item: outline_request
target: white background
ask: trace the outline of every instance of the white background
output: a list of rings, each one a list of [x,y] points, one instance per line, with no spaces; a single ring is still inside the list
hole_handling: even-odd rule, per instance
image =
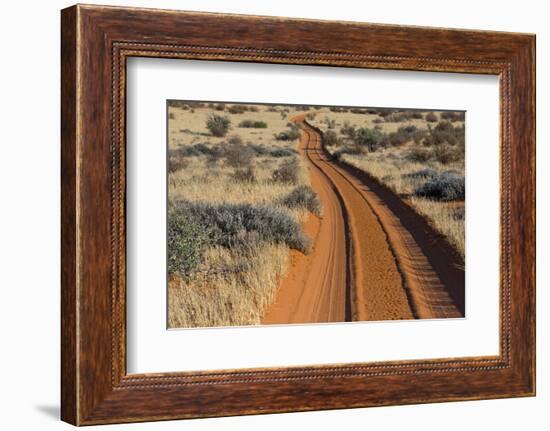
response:
[[[128,372],[132,373],[360,362],[470,356],[489,356],[498,354],[499,225],[495,222],[499,216],[499,81],[497,76],[396,71],[384,71],[344,68],[190,61],[186,60],[139,58],[128,62],[128,146],[127,154],[128,184],[127,215],[128,279]],[[453,319],[380,322],[356,322],[352,324],[288,325],[255,327],[166,330],[166,290],[159,289],[166,281],[165,229],[166,213],[166,99],[218,100],[358,106],[389,106],[410,108],[466,110],[466,319]]]
[[[0,213],[0,284],[3,296],[0,306],[2,337],[0,397],[2,408],[0,426],[9,430],[29,429],[52,430],[71,428],[57,420],[59,405],[59,68],[59,9],[71,3],[63,1],[5,2],[0,17],[2,60],[0,87],[1,146],[0,171],[2,206]],[[545,119],[550,117],[549,71],[550,31],[544,2],[534,0],[486,2],[463,0],[459,2],[425,1],[360,2],[352,0],[334,2],[270,0],[243,1],[229,0],[166,1],[140,0],[112,2],[105,0],[101,3],[126,5],[331,19],[340,19],[387,23],[532,32],[537,32],[538,192],[538,347],[538,397],[532,398],[318,412],[100,427],[96,429],[197,430],[317,429],[330,430],[341,428],[380,429],[465,430],[486,427],[502,430],[547,429],[550,418],[548,407],[550,401],[549,344],[549,297],[544,288],[548,287],[549,273],[543,264],[550,259],[550,232],[542,220],[550,218],[550,196],[546,189],[550,180],[550,170],[542,170],[550,161],[549,148],[542,144],[548,141],[550,129]]]

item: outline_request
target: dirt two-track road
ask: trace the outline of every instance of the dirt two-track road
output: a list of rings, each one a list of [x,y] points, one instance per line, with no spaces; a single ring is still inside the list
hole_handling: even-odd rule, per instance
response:
[[[308,162],[313,189],[318,193],[323,205],[323,215],[321,219],[311,215],[304,228],[314,243],[311,253],[306,256],[292,250],[290,269],[282,280],[276,301],[267,312],[262,323],[267,324],[306,323],[402,319],[464,317],[464,270],[455,252],[430,226],[395,195],[358,170],[333,160],[322,148],[322,133],[304,121],[305,114],[294,118],[301,126],[300,154]]]

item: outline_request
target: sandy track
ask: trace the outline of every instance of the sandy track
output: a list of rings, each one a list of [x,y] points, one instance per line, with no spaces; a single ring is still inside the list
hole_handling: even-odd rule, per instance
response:
[[[322,221],[311,216],[305,227],[306,232],[315,240],[311,255],[306,256],[293,252],[290,269],[282,282],[276,302],[269,310],[263,323],[302,323],[335,321],[459,317],[464,316],[464,272],[453,250],[427,223],[392,193],[358,170],[332,160],[321,146],[321,132],[311,126],[301,116],[294,119],[302,123],[301,153],[309,163],[312,186],[319,195],[325,210]]]
[[[336,322],[351,320],[350,307],[349,281],[346,242],[346,220],[343,207],[330,179],[321,171],[311,159],[317,157],[317,152],[311,147],[312,143],[308,138],[306,133],[302,133],[299,150],[301,154],[308,162],[312,187],[318,194],[323,206],[322,220],[311,214],[304,227],[305,232],[314,241],[311,253],[305,256],[301,252],[291,251],[290,269],[282,280],[276,302],[269,310],[263,320],[264,324]]]

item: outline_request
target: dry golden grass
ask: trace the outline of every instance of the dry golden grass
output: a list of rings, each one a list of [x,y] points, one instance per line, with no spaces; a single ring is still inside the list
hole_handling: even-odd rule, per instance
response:
[[[217,137],[211,136],[206,126],[207,117],[212,113],[227,117],[231,122],[231,128],[226,136],[236,135],[240,136],[244,142],[251,142],[268,146],[284,146],[289,143],[274,140],[273,135],[288,129],[287,124],[292,116],[299,112],[291,107],[274,107],[278,112],[268,112],[269,107],[262,105],[252,105],[248,106],[257,106],[259,112],[245,112],[241,114],[232,114],[226,111],[218,111],[208,108],[197,108],[192,111],[170,106],[167,114],[172,117],[169,121],[169,148],[176,148],[181,145],[187,145],[202,142],[216,144],[226,141],[228,137]],[[264,121],[268,124],[266,129],[245,128],[237,127],[239,123],[244,120]],[[286,108],[289,112],[283,112],[284,118],[280,112]],[[232,104],[226,104],[228,109]]]
[[[449,241],[457,250],[464,259],[465,253],[465,234],[464,211],[464,202],[452,203],[446,203],[438,202],[428,199],[411,196],[408,201],[419,213],[427,217],[438,231],[447,237]]]
[[[197,273],[187,280],[172,274],[168,284],[168,323],[170,328],[185,327],[203,327],[259,324],[265,311],[275,298],[278,287],[278,279],[285,274],[290,249],[284,244],[257,244],[248,249],[229,250],[218,246],[207,249]],[[299,185],[309,185],[309,176],[303,161],[299,161],[298,180],[296,184],[272,181],[272,173],[287,157],[256,156],[253,160],[254,182],[237,181],[234,177],[236,168],[229,166],[224,158],[213,160],[206,156],[185,157],[185,166],[169,174],[168,185],[168,202],[182,200],[197,202],[243,204],[278,207],[300,223],[306,220],[309,213],[304,209],[290,209],[280,204],[280,200]],[[279,112],[268,112],[269,107],[257,105],[258,112],[245,112],[241,114],[231,114],[227,112],[228,104],[223,112],[207,108],[183,109],[169,106],[169,149],[201,143],[210,147],[219,144],[224,144],[231,136],[238,136],[245,142],[272,148],[284,148],[297,149],[298,141],[277,141],[273,135],[288,130],[289,118],[298,111],[287,107],[275,107]],[[231,120],[232,127],[226,137],[215,137],[210,135],[206,127],[207,118],[212,113],[225,116]],[[236,127],[243,120],[264,121],[269,126],[265,129]]]
[[[207,272],[210,268],[236,266],[246,262],[248,268],[239,272],[216,273],[203,276],[199,275],[188,281],[175,277],[169,282],[168,305],[169,327],[174,328],[183,327],[234,326],[259,324],[265,311],[275,298],[278,286],[278,278],[286,271],[289,255],[287,247],[280,245],[265,244],[246,251],[239,250],[238,252],[218,247],[207,250],[202,269]]]

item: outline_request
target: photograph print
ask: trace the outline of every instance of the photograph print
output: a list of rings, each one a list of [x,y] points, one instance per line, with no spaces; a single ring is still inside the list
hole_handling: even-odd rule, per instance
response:
[[[187,328],[455,318],[465,318],[465,112],[428,109],[272,104],[169,100],[167,104],[167,250],[168,328]]]

